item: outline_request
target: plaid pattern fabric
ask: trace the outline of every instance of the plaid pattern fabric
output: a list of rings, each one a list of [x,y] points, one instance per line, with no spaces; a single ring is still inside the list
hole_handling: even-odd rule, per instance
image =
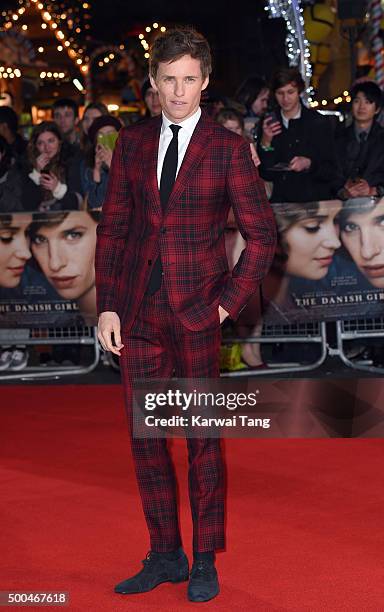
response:
[[[156,118],[121,130],[112,161],[106,198],[97,232],[98,236],[95,263],[98,312],[113,311],[118,313],[125,328],[129,328],[133,323],[150,277],[151,268],[160,253],[164,274],[164,282],[172,310],[188,329],[196,331],[209,327],[216,319],[218,302],[235,319],[255,291],[270,266],[275,249],[276,235],[273,212],[266,198],[263,184],[252,161],[248,144],[239,136],[218,125],[204,111],[195,129],[164,213],[161,208],[157,177],[157,157],[161,118]],[[230,206],[232,206],[240,230],[247,243],[246,247],[233,271],[229,272],[225,250],[224,231]]]
[[[178,321],[169,305],[164,283],[160,290],[152,296],[146,295],[130,331],[123,331],[122,339],[124,346],[120,360],[128,417],[132,450],[141,499],[150,535],[151,549],[160,552],[174,550],[181,545],[178,519],[176,487],[173,466],[168,452],[166,439],[151,439],[133,438],[132,433],[132,383],[135,378],[169,378],[173,375],[185,378],[207,378],[219,376],[218,358],[221,335],[218,315],[215,323],[210,328],[196,332],[189,331]],[[189,465],[189,492],[193,524],[193,549],[202,552],[224,548],[224,470],[219,439],[198,438],[187,440]]]

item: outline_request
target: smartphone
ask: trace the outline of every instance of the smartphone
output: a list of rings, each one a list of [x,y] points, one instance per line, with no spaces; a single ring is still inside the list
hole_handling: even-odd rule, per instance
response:
[[[112,151],[114,150],[118,136],[118,132],[112,132],[107,134],[103,134],[99,133],[97,137],[97,143],[102,145],[111,150]]]
[[[279,118],[276,113],[275,111],[270,111],[266,113],[265,118],[269,123],[273,123],[280,122]]]

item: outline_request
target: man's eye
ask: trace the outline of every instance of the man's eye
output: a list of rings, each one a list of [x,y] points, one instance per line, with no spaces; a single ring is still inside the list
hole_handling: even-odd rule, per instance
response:
[[[342,230],[347,233],[350,233],[354,231],[358,230],[358,226],[356,224],[349,222],[351,223],[347,223],[343,226]]]

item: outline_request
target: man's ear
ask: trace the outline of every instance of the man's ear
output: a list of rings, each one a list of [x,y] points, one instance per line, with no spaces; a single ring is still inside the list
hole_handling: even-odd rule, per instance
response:
[[[151,86],[157,93],[158,91],[158,87],[157,89],[156,83],[154,79],[151,74],[149,74],[149,78]]]
[[[201,89],[202,91],[206,89],[209,83],[209,76],[207,75],[208,76],[204,79]]]

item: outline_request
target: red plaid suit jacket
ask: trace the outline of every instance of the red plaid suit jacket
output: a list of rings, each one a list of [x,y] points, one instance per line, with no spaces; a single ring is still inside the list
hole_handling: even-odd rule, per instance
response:
[[[257,288],[258,284],[267,272],[274,254],[276,237],[274,216],[266,197],[263,184],[251,158],[249,145],[239,136],[217,124],[203,111],[191,139],[164,214],[162,212],[157,181],[157,158],[161,118],[156,118],[122,129],[113,155],[106,198],[97,232],[96,262],[97,312],[114,311],[119,314],[124,329],[130,329],[143,297],[154,261],[161,254],[165,284],[170,305],[183,324],[190,330],[203,330],[217,321],[219,304],[235,319]],[[232,206],[240,231],[248,244],[230,275],[225,250],[224,231],[230,206]]]

